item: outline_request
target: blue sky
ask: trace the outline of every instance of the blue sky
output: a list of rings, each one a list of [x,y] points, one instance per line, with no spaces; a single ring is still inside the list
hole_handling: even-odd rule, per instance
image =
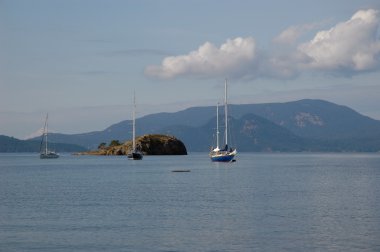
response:
[[[42,127],[46,113],[49,113],[49,124],[53,131],[65,133],[77,133],[102,130],[114,123],[131,118],[133,89],[137,92],[138,116],[156,112],[171,112],[194,106],[214,105],[223,98],[223,78],[229,78],[229,97],[231,103],[285,102],[307,98],[323,99],[350,107],[375,119],[380,119],[380,22],[380,3],[374,0],[348,1],[329,0],[313,1],[304,0],[282,1],[267,0],[263,1],[173,1],[137,0],[133,1],[67,0],[1,0],[0,5],[0,134],[23,138]]]

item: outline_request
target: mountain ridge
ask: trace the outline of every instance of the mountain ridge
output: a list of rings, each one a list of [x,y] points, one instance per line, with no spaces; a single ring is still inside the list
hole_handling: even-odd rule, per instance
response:
[[[3,135],[0,135],[0,152],[6,152],[10,153],[17,152],[39,152],[40,150],[41,141],[35,140],[21,140],[16,138]],[[84,147],[73,144],[63,143],[53,143],[53,145],[54,149],[58,152],[75,152],[87,150]]]
[[[277,103],[249,104],[229,104],[230,124],[240,151],[380,151],[380,121],[365,116],[346,106],[340,105],[327,101],[315,99],[304,99],[296,101]],[[150,134],[167,134],[175,136],[184,142],[188,151],[208,151],[213,142],[213,135],[215,135],[216,109],[214,105],[203,107],[192,107],[177,112],[152,114],[141,117],[136,120],[137,130],[137,135]],[[125,141],[131,139],[132,125],[131,120],[125,120],[109,126],[105,130],[72,135],[54,134],[49,135],[54,142],[73,143],[95,150],[100,142],[109,142],[114,139]],[[248,126],[252,128],[249,136]],[[223,112],[220,108],[221,117]]]

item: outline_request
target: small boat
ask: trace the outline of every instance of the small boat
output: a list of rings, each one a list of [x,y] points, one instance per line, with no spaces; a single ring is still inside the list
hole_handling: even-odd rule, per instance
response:
[[[136,123],[135,125],[136,115],[136,105],[135,94],[134,92],[133,102],[134,100],[133,111],[133,128],[132,145],[132,150],[129,154],[128,152],[128,159],[133,160],[142,160],[143,156],[142,152],[136,148],[136,140],[135,131]]]
[[[220,149],[219,144],[219,103],[217,106],[217,121],[216,138],[217,142],[216,144],[216,148],[212,147],[210,152],[209,155],[211,159],[211,161],[216,162],[232,162],[237,161],[234,159],[237,154],[237,150],[232,148],[228,146],[228,120],[227,99],[227,80],[225,80],[225,97],[224,101],[225,119],[225,145],[223,149]]]
[[[40,158],[43,159],[49,159],[58,158],[59,156],[59,154],[54,151],[48,149],[48,115],[47,113],[46,118],[43,133],[40,148]]]
[[[142,160],[143,156],[144,155],[140,152],[136,150],[131,152],[128,155],[128,159],[133,160]]]

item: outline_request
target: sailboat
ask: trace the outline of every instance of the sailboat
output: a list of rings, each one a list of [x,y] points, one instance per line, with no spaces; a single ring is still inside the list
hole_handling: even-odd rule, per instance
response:
[[[40,158],[43,159],[47,159],[58,158],[59,156],[59,154],[54,151],[49,150],[48,147],[48,115],[47,113],[46,118],[43,133],[40,148]]]
[[[225,125],[225,145],[223,149],[220,149],[219,144],[219,103],[217,106],[217,127],[216,131],[217,139],[216,148],[212,147],[210,152],[209,155],[211,159],[211,161],[216,162],[230,162],[235,161],[234,157],[236,156],[237,152],[236,148],[234,149],[230,148],[228,145],[228,120],[227,99],[227,80],[225,80],[225,95],[224,99]]]
[[[133,128],[132,145],[132,150],[128,155],[128,159],[135,160],[141,160],[143,157],[143,155],[141,151],[136,148],[136,139],[135,132],[136,122],[135,124],[136,116],[136,105],[135,94],[134,92],[133,103],[134,101],[133,108]]]

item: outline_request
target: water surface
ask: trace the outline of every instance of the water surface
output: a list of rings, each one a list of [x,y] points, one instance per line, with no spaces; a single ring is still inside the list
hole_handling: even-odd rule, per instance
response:
[[[255,154],[247,153],[239,154],[237,163],[210,163],[206,153],[193,153],[187,156],[147,156],[141,161],[132,161],[122,157],[77,156],[64,155],[54,160],[40,160],[37,154],[0,154],[0,251],[212,251],[380,251],[380,154]],[[185,173],[174,173],[172,170],[192,170]]]

